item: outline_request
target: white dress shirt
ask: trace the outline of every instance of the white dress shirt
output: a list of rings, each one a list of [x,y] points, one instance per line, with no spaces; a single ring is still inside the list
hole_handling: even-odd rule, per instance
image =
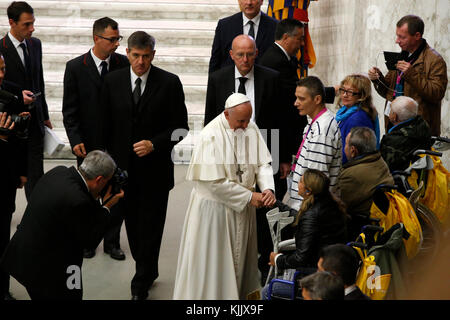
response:
[[[141,76],[138,78],[141,78],[141,97],[144,92],[149,73],[151,66],[150,66],[148,70]],[[133,92],[136,86],[135,81],[137,80],[138,76],[135,74],[131,66],[130,65],[131,80],[131,84],[132,92]]]
[[[252,108],[252,114],[251,121],[255,123],[255,104],[254,83],[254,68],[252,68],[249,73],[244,76],[248,79],[245,83],[246,96],[250,99],[251,104]],[[243,77],[240,73],[236,66],[235,67],[235,92],[239,92],[238,91],[240,83],[239,77]]]
[[[24,43],[28,51],[28,48],[25,39],[21,42],[20,42],[9,32],[8,31],[8,35],[16,50],[21,60],[24,67],[25,67],[25,65],[24,54],[22,49],[20,46],[21,43]],[[29,52],[28,53],[29,55]]]
[[[242,13],[243,17],[243,33],[246,35],[248,35],[250,29],[250,25],[247,23],[251,20],[254,22],[254,26],[255,40],[256,40],[258,33],[258,29],[260,21],[261,14],[261,10],[253,19],[248,19],[245,15],[246,14]]]
[[[107,69],[109,72],[110,60],[110,56],[104,60],[99,59],[94,53],[92,49],[91,48],[90,52],[96,66],[100,75],[101,75],[102,67],[101,65],[102,61],[106,61],[107,65]]]

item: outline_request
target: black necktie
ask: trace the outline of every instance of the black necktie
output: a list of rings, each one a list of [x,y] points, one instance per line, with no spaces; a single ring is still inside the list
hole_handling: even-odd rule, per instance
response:
[[[143,81],[139,78],[137,78],[135,82],[136,86],[133,92],[133,100],[135,105],[138,105],[141,94],[141,81]]]
[[[254,24],[254,22],[250,20],[249,19],[248,23],[250,26],[249,32],[248,35],[252,37],[254,39],[255,39]]]
[[[30,57],[28,53],[26,45],[24,43],[20,43],[20,47],[22,48],[24,56],[25,68],[27,74],[31,74],[31,62]]]
[[[245,95],[246,94],[245,83],[247,80],[247,78],[245,77],[239,77],[240,85],[239,83],[238,93],[241,93]]]
[[[100,65],[101,65],[102,69],[101,70],[101,75],[100,75],[103,80],[104,76],[108,73],[107,65],[108,66],[106,61],[102,61]]]

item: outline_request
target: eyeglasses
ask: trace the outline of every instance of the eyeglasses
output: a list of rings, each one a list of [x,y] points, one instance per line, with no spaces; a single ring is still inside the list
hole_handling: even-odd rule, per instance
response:
[[[245,53],[243,52],[239,52],[235,54],[236,57],[240,59],[244,58],[245,55],[248,59],[251,58],[255,57],[256,53],[256,52]]]
[[[343,89],[345,88],[339,88],[339,93],[343,95],[346,93],[347,95],[351,97],[354,96],[360,95],[360,92],[355,92],[348,90]]]
[[[104,37],[100,35],[96,35],[99,37],[106,40],[110,41],[112,43],[120,42],[123,38],[123,36],[116,37],[112,37],[110,38]]]

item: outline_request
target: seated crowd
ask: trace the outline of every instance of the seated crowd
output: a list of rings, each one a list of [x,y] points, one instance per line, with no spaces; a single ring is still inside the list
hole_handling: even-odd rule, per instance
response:
[[[431,131],[428,125],[417,112],[418,103],[409,97],[400,96],[392,102],[389,119],[393,125],[379,143],[379,129],[377,113],[372,104],[370,81],[366,76],[357,74],[346,77],[341,83],[339,90],[339,108],[335,120],[340,130],[342,141],[334,145],[338,147],[342,144],[342,161],[335,187],[330,186],[328,174],[332,169],[331,161],[326,169],[318,170],[305,167],[297,183],[297,193],[301,201],[299,211],[279,201],[275,202],[280,211],[288,211],[297,217],[290,227],[283,231],[284,240],[294,234],[296,248],[292,251],[277,253],[271,252],[269,264],[285,271],[278,273],[278,277],[296,282],[300,286],[303,299],[313,300],[332,299],[361,300],[371,300],[354,284],[361,261],[354,249],[346,243],[356,240],[364,225],[370,224],[369,217],[375,191],[377,186],[382,184],[393,185],[392,171],[406,169],[415,159],[412,155],[413,151],[421,149],[431,150]],[[265,286],[262,291],[262,299],[270,299],[269,294],[275,297],[290,297],[293,289],[292,285],[277,281]],[[313,144],[307,147],[309,157],[315,158]],[[305,79],[298,82],[298,88],[305,84]],[[306,163],[303,158],[297,165]],[[305,93],[309,94],[307,83]],[[329,138],[322,141],[333,141]]]

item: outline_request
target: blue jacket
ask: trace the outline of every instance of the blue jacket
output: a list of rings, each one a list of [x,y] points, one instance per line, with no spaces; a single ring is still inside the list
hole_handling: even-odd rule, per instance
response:
[[[341,132],[342,144],[342,164],[344,164],[348,161],[344,152],[345,144],[346,137],[353,127],[366,127],[370,128],[375,131],[375,127],[374,123],[367,113],[364,110],[360,109],[354,113],[344,120],[339,123],[339,127]]]

